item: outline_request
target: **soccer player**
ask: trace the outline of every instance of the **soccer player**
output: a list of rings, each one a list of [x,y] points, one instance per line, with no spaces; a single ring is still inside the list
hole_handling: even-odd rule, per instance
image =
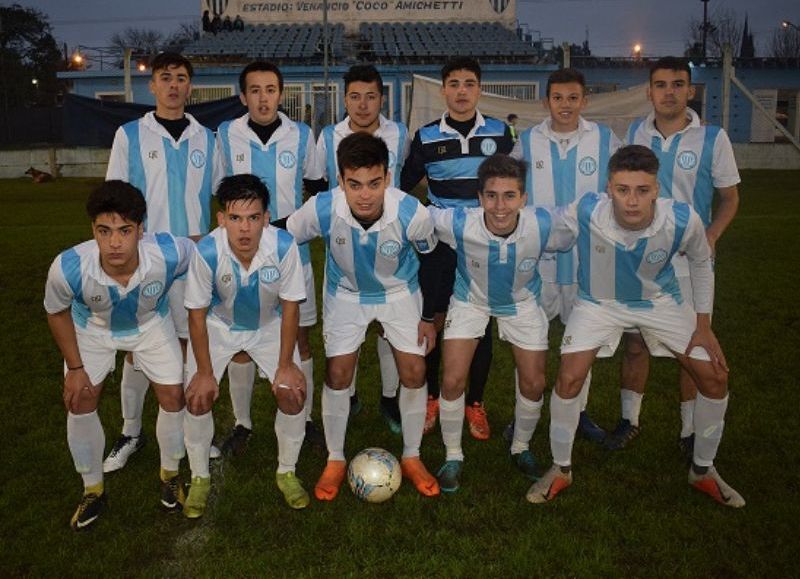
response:
[[[198,518],[204,513],[210,488],[209,458],[213,429],[212,407],[219,394],[218,383],[233,356],[244,351],[255,361],[271,382],[277,405],[275,428],[278,444],[277,484],[290,508],[301,509],[310,504],[309,496],[294,473],[305,430],[304,403],[306,388],[296,344],[299,320],[299,303],[305,299],[305,284],[299,251],[291,236],[281,229],[269,226],[269,192],[261,180],[252,174],[224,178],[215,192],[221,208],[217,215],[219,226],[199,242],[189,270],[185,297],[188,311],[191,349],[187,361],[188,384],[186,394],[188,412],[185,423],[185,439],[193,480],[183,511],[188,518]]]
[[[315,196],[287,219],[287,229],[301,243],[322,236],[327,248],[323,305],[323,337],[326,354],[326,382],[322,394],[322,416],[329,455],[327,465],[315,488],[315,496],[320,500],[334,500],[345,477],[346,466],[344,446],[350,403],[349,388],[367,327],[374,319],[380,322],[393,351],[400,379],[399,403],[403,439],[402,472],[424,496],[439,495],[438,484],[418,457],[426,411],[425,366],[424,356],[428,345],[435,342],[435,331],[432,324],[421,319],[420,262],[415,251],[424,254],[431,252],[436,244],[430,215],[416,199],[389,185],[389,152],[384,140],[366,133],[358,132],[343,138],[338,148],[339,187]],[[427,293],[426,281],[422,280],[423,290]]]
[[[523,131],[511,155],[525,160],[528,165],[526,188],[528,195],[528,204],[552,208],[566,206],[587,192],[604,190],[607,180],[606,170],[610,156],[622,145],[608,126],[585,120],[581,114],[588,103],[584,75],[577,70],[568,68],[552,72],[548,79],[545,104],[551,117],[536,126]],[[562,323],[566,324],[577,294],[577,249],[568,252],[544,254],[538,268],[542,279],[542,304],[550,321],[559,316]],[[591,371],[582,392],[579,432],[591,441],[602,443],[606,434],[588,415],[586,411],[591,375]]]
[[[270,193],[270,216],[274,219],[286,217],[302,205],[304,179],[308,178],[315,164],[314,140],[309,127],[302,123],[293,121],[279,110],[284,84],[282,72],[275,64],[265,61],[254,61],[244,67],[239,76],[240,98],[249,111],[241,117],[222,123],[218,129],[214,163],[214,183],[218,184],[223,177],[240,174],[254,174],[264,182]],[[243,352],[235,356],[228,367],[228,374],[235,424],[222,446],[223,453],[238,455],[243,453],[253,428],[250,411],[256,367]],[[300,306],[300,327],[297,341],[301,359],[301,368],[306,376],[308,413],[307,436],[318,444],[324,444],[324,438],[311,421],[310,405],[313,398],[313,360],[309,343],[309,329],[316,324],[317,316],[313,273],[308,245],[303,245],[300,249],[306,286],[306,299]]]
[[[648,94],[654,109],[648,116],[633,123],[628,132],[627,142],[652,148],[661,162],[658,175],[661,195],[692,205],[702,219],[713,256],[719,239],[735,217],[739,205],[738,185],[740,179],[730,141],[725,131],[718,126],[703,124],[687,103],[694,98],[694,88],[691,84],[691,70],[685,60],[666,56],[651,67]],[[667,352],[648,352],[644,342],[637,333],[626,333],[622,375],[622,418],[615,432],[608,438],[607,447],[614,449],[622,448],[639,433],[639,413],[649,369],[649,354],[662,355]],[[680,367],[681,424],[679,446],[687,458],[691,458],[694,439],[693,420],[694,400],[697,389],[690,373]],[[676,255],[673,265],[684,295],[691,295],[691,283],[686,256]],[[712,216],[712,202],[716,190],[719,201]]]
[[[346,117],[340,123],[324,127],[317,142],[317,175],[325,179],[328,184],[335,184],[337,172],[337,148],[343,138],[355,132],[366,132],[384,140],[389,150],[389,176],[392,186],[399,186],[401,170],[409,149],[408,129],[404,124],[387,119],[381,113],[385,98],[382,77],[373,65],[354,65],[344,75]],[[385,336],[379,335],[376,342],[383,387],[380,405],[380,410],[393,432],[401,432],[399,409],[397,402],[397,391],[399,380],[391,347]],[[355,389],[355,373],[351,390],[351,412],[361,407]]]
[[[106,180],[118,179],[131,183],[143,193],[147,204],[147,218],[144,224],[146,232],[166,232],[196,240],[209,231],[210,201],[212,189],[212,158],[214,146],[214,134],[185,112],[185,105],[191,93],[192,64],[180,54],[164,52],[152,60],[152,77],[148,86],[156,101],[156,110],[144,115],[141,119],[124,124],[116,132],[107,169]],[[104,473],[123,468],[130,456],[144,444],[141,416],[148,385],[145,373],[135,367],[129,355],[124,363],[120,387],[123,422],[122,432],[103,464]],[[178,279],[172,286],[169,296],[170,312],[183,348],[188,337],[187,315],[183,303],[184,279]]]
[[[180,510],[184,497],[178,476],[179,462],[185,453],[183,441],[184,401],[182,382],[183,368],[180,346],[169,314],[167,293],[176,277],[186,272],[194,247],[189,239],[172,237],[169,233],[144,234],[145,201],[140,191],[123,181],[106,181],[90,194],[86,206],[94,238],[61,253],[54,261],[48,273],[44,304],[53,337],[64,358],[64,380],[63,399],[67,412],[67,440],[76,470],[83,478],[84,494],[70,524],[77,531],[96,522],[106,504],[102,464],[105,439],[97,408],[105,377],[114,369],[116,351],[134,352],[137,363],[153,386],[159,405],[156,433],[160,448],[161,505],[167,510]]]
[[[696,438],[688,479],[690,484],[726,506],[742,507],[745,503],[741,496],[721,479],[713,464],[722,435],[728,399],[728,368],[720,346],[711,328],[710,315],[713,291],[712,256],[701,218],[689,205],[671,199],[659,198],[658,170],[659,162],[655,154],[645,146],[631,145],[620,149],[610,158],[607,194],[589,193],[563,210],[564,222],[576,238],[579,260],[579,295],[568,321],[562,343],[560,368],[551,402],[550,444],[554,463],[550,470],[528,490],[526,497],[533,504],[549,501],[572,483],[571,454],[580,411],[579,395],[586,376],[596,356],[612,356],[625,328],[636,327],[648,345],[667,348],[693,377],[699,388],[694,415]],[[693,304],[681,291],[671,260],[678,252],[686,254],[692,280]]]
[[[478,170],[480,208],[429,208],[434,221],[437,238],[451,247],[457,254],[456,282],[444,326],[442,393],[439,404],[442,436],[446,449],[446,461],[438,472],[437,478],[442,492],[454,492],[459,488],[464,456],[461,445],[467,374],[478,342],[492,316],[497,319],[500,338],[511,342],[518,375],[514,427],[510,455],[513,463],[529,478],[536,479],[536,461],[528,446],[542,412],[549,321],[539,302],[541,284],[537,266],[544,249],[568,249],[572,243],[571,235],[562,233],[560,245],[557,235],[551,235],[551,215],[547,209],[526,207],[527,195],[524,189],[527,163],[504,155],[495,155],[486,159]]]
[[[446,63],[441,70],[442,92],[447,108],[441,118],[422,127],[416,132],[402,172],[400,189],[410,191],[426,176],[428,203],[440,208],[463,207],[475,207],[479,206],[477,171],[479,165],[487,157],[496,153],[509,154],[513,147],[513,136],[508,126],[500,120],[483,116],[477,108],[481,92],[481,71],[479,63],[471,58],[458,57]],[[466,415],[471,435],[476,439],[487,440],[491,434],[483,402],[483,394],[492,358],[491,325],[487,325],[485,334],[479,342],[470,370],[470,385],[466,401]],[[436,327],[441,329],[452,292],[456,264],[455,253],[444,243],[438,249],[446,261],[442,270],[441,290],[434,303]],[[432,431],[439,411],[439,385],[438,378],[440,353],[437,347],[426,358],[429,395],[424,432]]]

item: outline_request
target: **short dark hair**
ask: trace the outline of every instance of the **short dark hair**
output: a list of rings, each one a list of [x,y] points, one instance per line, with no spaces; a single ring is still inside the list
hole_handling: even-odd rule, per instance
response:
[[[86,212],[93,223],[99,215],[109,213],[116,213],[126,220],[139,224],[143,223],[146,213],[146,202],[142,193],[139,189],[129,183],[119,180],[110,180],[102,183],[90,193],[86,203]]]
[[[478,190],[482,193],[488,180],[492,178],[511,178],[517,180],[521,192],[525,193],[525,184],[527,173],[527,163],[522,160],[515,159],[505,154],[494,154],[483,161],[478,169]]]
[[[510,122],[514,121],[518,119],[518,115],[513,113],[507,115],[507,121]]]
[[[267,187],[260,178],[252,174],[239,174],[237,175],[229,176],[222,179],[217,188],[216,193],[217,200],[223,208],[227,209],[228,205],[236,201],[245,200],[261,200],[264,211],[269,210],[269,205],[270,193]]]
[[[474,73],[479,83],[481,80],[481,67],[477,60],[470,57],[456,57],[446,62],[441,70],[441,75],[442,83],[444,84],[449,76],[454,72],[460,70],[466,70]]]
[[[580,84],[585,94],[586,88],[586,84],[584,75],[579,70],[572,68],[565,68],[554,71],[549,75],[546,87],[546,96],[550,97],[551,85],[555,84],[576,83]]]
[[[652,175],[657,175],[659,167],[659,161],[656,155],[650,148],[640,145],[627,145],[617,150],[611,157],[608,164],[608,172],[609,176],[615,173],[623,171],[629,171],[631,172],[642,171]]]
[[[692,74],[688,59],[670,56],[669,56],[658,59],[650,68],[649,79],[652,83],[652,78],[655,72],[659,70],[669,70],[678,72],[683,71],[687,73],[690,83]]]
[[[189,78],[191,79],[194,73],[192,64],[188,59],[179,53],[171,52],[160,52],[151,62],[151,69],[153,77],[160,70],[167,70],[172,67],[178,67],[182,66],[186,68]]]
[[[345,93],[346,94],[350,84],[354,82],[377,83],[380,95],[383,95],[383,82],[380,74],[374,65],[368,64],[364,65],[352,65],[343,77]]]
[[[356,132],[342,139],[337,150],[337,164],[340,176],[344,177],[344,168],[355,169],[382,166],[386,172],[389,162],[389,153],[386,143],[380,138],[365,132]]]
[[[245,93],[247,87],[246,83],[248,74],[252,72],[273,72],[277,77],[279,88],[279,92],[283,93],[284,83],[283,75],[277,65],[269,61],[261,60],[257,60],[246,65],[239,75],[239,85],[241,93]]]

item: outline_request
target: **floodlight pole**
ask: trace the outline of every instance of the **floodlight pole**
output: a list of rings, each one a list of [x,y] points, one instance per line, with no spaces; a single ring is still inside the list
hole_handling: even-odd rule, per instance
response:
[[[732,48],[730,44],[726,43],[723,48],[722,107],[722,127],[726,132],[729,131],[730,106],[731,88],[731,79],[735,73],[732,62]]]
[[[125,102],[129,103],[133,102],[132,91],[131,68],[132,48],[124,48],[124,61],[123,65],[124,69],[124,94]]]
[[[329,33],[328,12],[328,4],[327,0],[323,0],[322,4],[323,6],[323,85],[324,95],[323,102],[325,114],[325,125],[332,121],[327,118],[328,112],[329,82],[329,72],[328,68],[329,64],[329,41],[330,37]]]
[[[710,27],[708,20],[708,2],[711,0],[701,0],[704,5],[704,10],[702,30],[702,53],[703,63],[706,59],[707,49],[707,33]]]

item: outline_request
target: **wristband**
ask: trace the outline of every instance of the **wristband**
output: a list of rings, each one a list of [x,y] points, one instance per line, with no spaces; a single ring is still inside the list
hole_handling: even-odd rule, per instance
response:
[[[67,366],[68,371],[74,371],[85,368],[83,364],[80,365],[75,367],[71,367]]]

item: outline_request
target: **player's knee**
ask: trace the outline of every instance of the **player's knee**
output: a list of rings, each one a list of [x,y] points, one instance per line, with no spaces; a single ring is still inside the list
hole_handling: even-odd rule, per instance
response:
[[[716,399],[722,399],[727,395],[728,389],[728,375],[724,372],[712,373],[700,380],[697,385],[701,394],[707,398]]]
[[[296,415],[304,410],[305,397],[304,393],[299,400],[295,395],[294,391],[282,388],[276,388],[276,403],[281,412],[287,415]]]
[[[559,376],[556,387],[556,391],[559,396],[564,399],[571,399],[576,397],[580,392],[584,382],[586,375],[581,375],[570,370],[566,371],[562,370],[559,374]]]
[[[341,366],[329,365],[326,372],[326,383],[331,389],[338,390],[348,388],[353,378],[353,369]]]
[[[520,374],[518,382],[520,393],[526,398],[530,400],[538,400],[545,388],[545,378],[543,374],[528,376]]]
[[[168,412],[177,412],[184,408],[185,403],[183,387],[175,384],[175,386],[160,386],[156,388],[156,392],[159,405],[162,409]]]
[[[414,356],[400,367],[397,367],[401,382],[405,387],[414,389],[422,387],[425,382],[425,362],[423,356]]]
[[[467,378],[465,374],[461,375],[454,374],[451,372],[445,371],[441,384],[441,392],[445,399],[450,400],[454,400],[460,397],[465,391]]]

